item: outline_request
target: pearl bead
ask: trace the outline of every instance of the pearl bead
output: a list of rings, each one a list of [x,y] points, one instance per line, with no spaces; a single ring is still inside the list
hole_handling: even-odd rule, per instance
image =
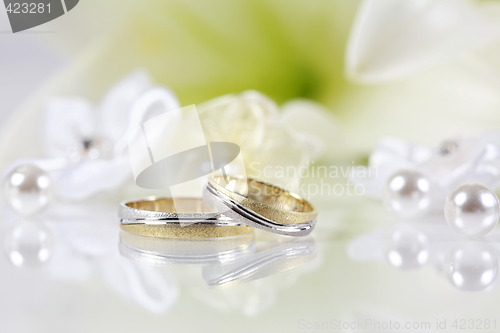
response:
[[[21,215],[26,216],[35,214],[43,210],[49,203],[51,195],[51,181],[49,175],[43,170],[35,165],[23,165],[16,168],[8,174],[4,182],[4,193],[7,201],[12,208]]]
[[[423,233],[417,230],[410,228],[400,228],[393,231],[385,251],[388,262],[394,267],[405,270],[419,268],[427,263],[429,256],[429,249],[428,251],[429,242],[428,237]]]
[[[469,291],[477,291],[485,289],[493,283],[497,275],[498,268],[497,259],[494,253],[486,244],[476,243],[465,243],[450,252],[445,258],[445,273],[452,285],[462,290]]]
[[[484,235],[491,231],[497,223],[500,216],[500,208],[499,201],[496,194],[483,185],[471,183],[462,185],[458,187],[450,193],[446,200],[444,212],[446,220],[451,227],[460,233],[471,237]]]
[[[431,202],[431,183],[428,177],[420,172],[412,170],[400,170],[391,176],[388,180],[385,187],[383,199],[385,204],[388,209],[393,211],[404,217],[411,217],[421,215],[429,210]]]
[[[53,238],[46,228],[31,222],[24,222],[6,234],[4,241],[4,249],[12,264],[17,267],[34,267],[42,265],[50,259],[53,245]]]

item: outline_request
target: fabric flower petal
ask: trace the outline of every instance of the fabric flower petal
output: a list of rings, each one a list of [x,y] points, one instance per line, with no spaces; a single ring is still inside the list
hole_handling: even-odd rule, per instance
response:
[[[369,163],[369,167],[365,168],[353,168],[350,174],[350,178],[353,182],[363,185],[366,195],[372,197],[381,198],[386,181],[394,172],[403,169],[415,169],[417,164],[422,163],[430,158],[432,154],[432,150],[426,147],[415,145],[396,138],[388,138],[381,141],[375,148],[370,156]]]
[[[63,157],[70,157],[72,150],[78,149],[82,144],[82,139],[93,137],[95,134],[96,114],[94,109],[86,100],[78,98],[59,98],[49,101],[46,105],[46,114],[43,126],[43,139],[46,150],[50,156]]]
[[[319,104],[306,100],[293,100],[283,105],[282,110],[281,123],[297,133],[307,147],[310,154],[309,158],[311,159],[323,153],[330,156],[336,156],[341,139],[342,132],[341,127],[336,118],[332,116],[331,111]],[[325,152],[326,148],[330,151]]]
[[[144,92],[152,87],[151,81],[148,75],[144,72],[137,70],[115,85],[103,99],[100,105],[101,118],[98,125],[100,134],[111,141],[116,142],[120,137],[124,135],[129,123],[129,118],[132,107],[137,100]]]
[[[394,172],[404,169],[411,169],[420,171],[428,177],[433,185],[432,196],[432,210],[442,212],[446,196],[455,188],[462,184],[474,182],[483,184],[494,190],[498,189],[500,185],[500,133],[490,133],[477,138],[459,138],[446,141],[445,145],[437,149],[432,149],[427,147],[415,145],[396,139],[387,139],[377,146],[370,156],[369,166],[351,169],[350,178],[353,182],[364,186],[366,195],[380,199],[387,181]]]
[[[206,102],[198,107],[203,127],[208,141],[227,141],[239,145],[247,168],[247,175],[264,180],[280,181],[282,186],[290,186],[290,181],[297,181],[299,168],[304,166],[313,157],[311,153],[319,149],[311,149],[311,144],[315,145],[311,139],[294,130],[283,122],[278,106],[269,98],[255,91],[249,91],[239,95],[228,95]],[[283,170],[285,166],[289,168],[288,171]]]
[[[97,159],[95,160],[84,160],[79,163],[69,166],[54,174],[54,182],[55,192],[58,197],[69,200],[82,200],[90,197],[98,192],[114,190],[124,183],[131,175],[130,163],[128,157],[124,156],[110,160]]]

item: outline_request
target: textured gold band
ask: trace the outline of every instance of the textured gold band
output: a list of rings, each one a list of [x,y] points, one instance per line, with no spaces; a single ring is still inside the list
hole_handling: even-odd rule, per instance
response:
[[[276,186],[253,179],[249,178],[248,179],[231,176],[216,176],[210,178],[209,182],[212,187],[243,206],[256,213],[268,219],[281,224],[296,224],[307,223],[315,220],[317,216],[317,212],[313,206],[307,201],[296,194],[290,192]]]
[[[253,231],[253,228],[242,224],[218,213],[204,203],[202,199],[198,198],[181,198],[177,199],[169,198],[149,198],[143,200],[121,203],[119,211],[119,216],[121,220],[121,227],[124,231],[139,235],[161,238],[181,238],[185,239],[230,237],[245,234]]]
[[[224,226],[216,225],[210,226],[204,225],[202,226],[198,225],[176,226],[158,225],[136,224],[122,224],[121,227],[124,231],[138,235],[160,238],[166,238],[189,239],[212,238],[217,238],[237,236],[249,233],[253,231],[253,228],[245,225],[233,226]]]

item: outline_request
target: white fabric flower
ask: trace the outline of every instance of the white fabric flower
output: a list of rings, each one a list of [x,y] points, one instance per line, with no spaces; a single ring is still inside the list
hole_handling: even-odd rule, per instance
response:
[[[126,139],[128,129],[141,122],[148,110],[144,110],[138,103],[141,97],[154,88],[148,76],[143,72],[137,71],[116,84],[103,99],[99,105],[95,107],[85,100],[80,98],[55,98],[46,105],[47,111],[43,131],[45,147],[48,154],[55,160],[59,161],[58,165],[64,165],[51,171],[54,181],[55,192],[59,197],[72,200],[79,200],[87,198],[98,192],[115,189],[130,177],[131,171],[127,150]],[[164,109],[174,109],[179,107],[178,101],[171,92],[164,90]],[[51,165],[45,161],[43,165]]]
[[[493,133],[474,138],[458,138],[443,142],[440,147],[434,148],[416,145],[394,138],[387,139],[378,144],[370,155],[368,167],[362,167],[354,168],[350,175],[351,180],[364,186],[366,195],[381,200],[386,182],[391,175],[400,170],[407,169],[418,170],[427,176],[434,185],[433,190],[435,199],[432,203],[432,208],[436,211],[442,211],[445,198],[453,189],[462,184],[472,182],[480,183],[494,190],[500,188],[500,133]]]

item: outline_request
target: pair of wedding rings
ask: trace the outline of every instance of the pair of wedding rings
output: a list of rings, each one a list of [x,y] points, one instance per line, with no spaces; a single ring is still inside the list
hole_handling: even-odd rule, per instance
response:
[[[304,236],[310,233],[314,227],[317,215],[315,208],[308,202],[297,195],[279,187],[253,179],[230,176],[216,176],[210,178],[203,194],[203,198],[198,199],[190,198],[179,199],[167,198],[150,198],[138,201],[121,203],[119,210],[122,230],[136,234],[162,238],[215,238],[242,235],[253,231],[253,227],[279,234],[293,236]]]

